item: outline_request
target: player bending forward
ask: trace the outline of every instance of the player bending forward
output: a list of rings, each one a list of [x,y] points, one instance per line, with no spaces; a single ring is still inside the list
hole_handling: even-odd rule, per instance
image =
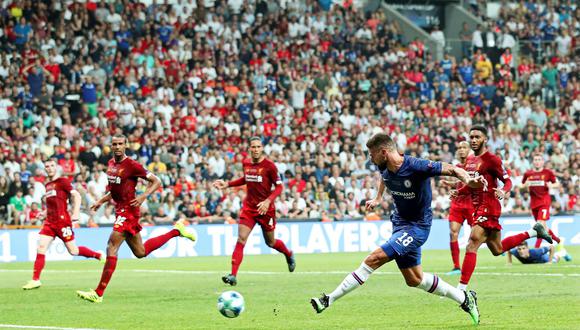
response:
[[[74,233],[72,229],[72,221],[78,221],[81,202],[81,196],[72,186],[70,181],[66,178],[60,177],[57,173],[57,166],[55,160],[48,160],[44,163],[48,180],[45,193],[46,213],[42,215],[45,219],[41,230],[39,234],[39,240],[32,279],[27,284],[22,287],[25,290],[35,289],[41,286],[40,276],[45,264],[45,254],[55,237],[59,237],[64,243],[68,251],[72,255],[78,255],[90,258],[99,259],[104,262],[104,256],[100,253],[92,250],[84,246],[77,247],[74,240]],[[67,206],[69,199],[72,203],[72,219],[67,210]]]
[[[263,151],[263,145],[259,137],[251,137],[250,142],[250,158],[243,161],[244,177],[228,182],[218,180],[214,182],[214,187],[221,189],[247,184],[247,192],[241,212],[238,228],[238,239],[233,252],[231,273],[222,277],[223,282],[233,286],[237,284],[237,273],[243,258],[243,249],[250,234],[256,223],[260,225],[267,245],[285,255],[289,271],[293,272],[296,266],[294,255],[285,245],[283,241],[274,238],[276,224],[274,200],[282,193],[283,186],[276,167],[273,162],[265,158]],[[275,186],[273,192],[271,186]]]
[[[104,292],[116,268],[118,251],[123,241],[127,242],[134,255],[138,258],[145,257],[155,250],[162,246],[173,237],[182,236],[194,241],[196,239],[193,233],[188,231],[182,222],[178,221],[172,230],[162,235],[151,238],[143,244],[140,232],[142,228],[139,223],[140,213],[140,207],[147,197],[158,189],[161,183],[159,178],[145,169],[142,165],[126,156],[125,151],[127,138],[123,135],[115,135],[112,139],[112,150],[115,157],[108,162],[107,176],[108,180],[107,193],[90,208],[94,211],[98,210],[102,205],[111,200],[115,201],[116,220],[107,245],[107,256],[100,282],[95,290],[85,291],[77,291],[78,297],[96,303],[102,302]],[[135,188],[140,178],[148,181],[147,190],[142,194],[135,197]]]
[[[453,269],[446,275],[458,275],[461,273],[460,264],[460,251],[458,241],[459,232],[464,222],[467,221],[468,225],[471,225],[473,210],[470,192],[465,190],[461,195],[455,195],[452,199],[449,214],[450,243],[450,247],[453,264]],[[470,153],[469,142],[463,141],[458,144],[457,157],[460,162],[457,166],[464,169],[466,160]],[[463,185],[464,183],[445,180],[441,180],[442,183],[449,186],[455,186],[458,191]]]
[[[528,188],[531,198],[531,207],[533,216],[535,221],[541,223],[548,232],[554,241],[560,243],[560,239],[547,227],[547,222],[550,218],[551,198],[549,192],[549,184],[556,184],[556,177],[551,170],[544,168],[544,160],[541,154],[535,154],[533,158],[533,165],[534,169],[526,172],[523,177],[522,184],[525,184]],[[537,238],[535,245],[535,248],[539,248],[543,239]]]
[[[515,247],[531,237],[543,238],[552,244],[552,239],[542,224],[538,222],[528,231],[501,239],[501,227],[499,220],[501,213],[501,200],[509,193],[512,183],[503,166],[500,158],[490,153],[487,148],[487,129],[483,126],[473,126],[470,131],[471,148],[475,154],[468,158],[465,169],[474,176],[483,177],[483,183],[479,183],[477,187],[465,187],[459,190],[470,190],[474,207],[472,228],[461,271],[461,276],[458,288],[465,290],[476,266],[477,250],[485,242],[493,255],[497,256]],[[503,189],[499,189],[497,185],[498,180],[504,183]]]
[[[479,324],[479,314],[475,292],[471,291],[468,293],[458,289],[445,282],[437,276],[430,273],[424,273],[421,266],[421,247],[428,238],[432,222],[432,211],[431,207],[432,195],[430,178],[434,176],[454,176],[467,185],[476,186],[481,178],[472,178],[462,169],[449,164],[400,155],[393,140],[386,134],[378,133],[366,143],[372,162],[378,166],[382,178],[377,197],[373,200],[367,202],[367,208],[371,209],[380,203],[386,186],[391,193],[395,203],[395,210],[391,218],[393,225],[393,232],[390,239],[366,257],[360,266],[345,278],[339,286],[329,295],[324,294],[319,298],[311,298],[311,304],[319,314],[346,294],[362,285],[374,271],[386,263],[395,260],[408,286],[415,287],[434,294],[450,298],[459,304],[471,317],[474,324]]]

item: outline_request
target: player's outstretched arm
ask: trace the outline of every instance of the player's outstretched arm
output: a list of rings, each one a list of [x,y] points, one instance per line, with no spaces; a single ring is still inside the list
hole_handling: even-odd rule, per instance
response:
[[[142,194],[133,199],[130,204],[131,206],[138,207],[147,199],[147,197],[156,191],[161,187],[161,181],[157,176],[152,173],[149,172],[146,177],[147,182],[148,180],[148,185],[146,191]]]
[[[547,263],[553,263],[558,262],[554,260],[554,257],[555,249],[553,245],[550,245],[549,248],[549,262]]]
[[[509,252],[508,250],[506,254],[507,256],[507,265],[510,266],[512,265],[512,258],[510,250]]]
[[[463,182],[467,186],[471,188],[484,188],[488,185],[484,178],[480,176],[478,177],[472,178],[467,171],[461,168],[452,165],[448,163],[442,163],[441,176],[451,176],[456,178]]]
[[[372,210],[378,205],[381,203],[383,194],[385,190],[385,186],[384,182],[381,177],[379,188],[377,194],[377,196],[372,200],[367,201],[366,204],[366,210]]]
[[[106,203],[112,199],[110,192],[107,192],[107,193],[91,206],[90,209],[91,211],[96,212],[102,205]]]
[[[78,221],[80,217],[81,197],[80,193],[76,190],[72,190],[71,193],[72,213],[71,217],[72,221]]]

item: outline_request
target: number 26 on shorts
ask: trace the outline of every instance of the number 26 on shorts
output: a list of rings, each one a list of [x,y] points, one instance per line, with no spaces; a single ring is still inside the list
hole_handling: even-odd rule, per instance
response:
[[[407,246],[414,240],[412,236],[408,235],[408,233],[407,232],[403,232],[403,235],[397,238],[397,242],[401,244],[406,247]]]

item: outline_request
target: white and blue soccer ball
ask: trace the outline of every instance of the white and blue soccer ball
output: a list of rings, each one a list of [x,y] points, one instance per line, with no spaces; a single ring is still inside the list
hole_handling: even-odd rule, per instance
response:
[[[224,316],[230,318],[234,318],[239,316],[244,310],[245,304],[243,296],[239,293],[235,291],[227,291],[222,293],[219,297],[217,306],[220,313]]]

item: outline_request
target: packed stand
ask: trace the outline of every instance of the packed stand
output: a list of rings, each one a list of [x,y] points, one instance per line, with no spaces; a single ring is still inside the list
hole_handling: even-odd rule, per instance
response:
[[[502,157],[516,183],[530,166],[532,152],[542,152],[550,167],[556,170],[561,185],[554,195],[554,212],[580,212],[578,197],[580,90],[577,61],[570,53],[567,68],[570,78],[565,88],[556,87],[559,97],[556,107],[548,107],[540,95],[528,91],[550,85],[549,79],[535,79],[540,66],[530,64],[528,76],[496,70],[485,56],[457,60],[447,55],[438,63],[419,40],[405,41],[397,24],[386,20],[381,12],[366,14],[345,3],[345,7],[312,1],[185,1],[175,5],[153,4],[148,6],[127,1],[78,3],[55,1],[5,1],[1,10],[0,97],[0,218],[6,224],[35,224],[44,192],[43,160],[55,156],[64,176],[69,176],[83,197],[81,224],[91,227],[115,222],[112,204],[92,215],[87,208],[106,191],[106,162],[112,157],[109,145],[113,134],[122,132],[129,137],[131,154],[162,179],[164,188],[143,204],[143,224],[164,224],[183,218],[193,222],[235,223],[245,193],[243,189],[221,192],[211,187],[212,180],[240,178],[250,136],[263,136],[266,152],[277,165],[286,189],[276,201],[279,218],[334,220],[357,219],[388,219],[393,202],[387,197],[377,212],[365,211],[365,201],[375,197],[378,177],[365,152],[365,141],[377,131],[390,131],[400,149],[411,155],[452,162],[458,141],[465,140],[471,123],[485,123],[491,130],[490,148]],[[529,202],[529,194],[516,186],[506,204],[506,212],[522,213]],[[437,217],[445,217],[449,204],[448,191],[434,182],[433,206]]]

